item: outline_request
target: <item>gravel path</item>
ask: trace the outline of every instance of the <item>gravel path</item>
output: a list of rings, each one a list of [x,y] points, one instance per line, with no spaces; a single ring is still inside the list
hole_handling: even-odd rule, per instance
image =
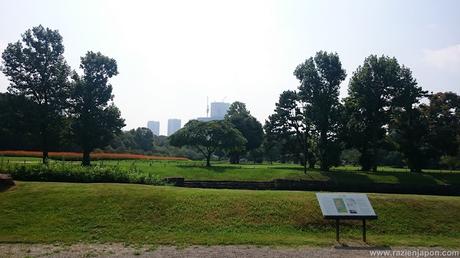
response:
[[[0,244],[0,257],[22,257],[67,257],[71,258],[78,257],[189,257],[193,258],[212,257],[244,258],[255,257],[325,257],[331,258],[352,257],[379,257],[377,256],[371,256],[371,252],[377,250],[386,250],[390,252],[394,250],[406,250],[424,252],[439,250],[442,249],[412,248],[375,248],[367,246],[346,247],[336,246],[327,248],[307,247],[290,248],[284,247],[267,247],[245,246],[192,246],[184,248],[171,246],[125,246],[121,244],[86,244],[64,245],[21,244]],[[389,257],[417,257],[413,254],[409,256],[386,256]],[[459,257],[458,255],[448,257]],[[436,257],[434,256],[424,256],[427,257]]]

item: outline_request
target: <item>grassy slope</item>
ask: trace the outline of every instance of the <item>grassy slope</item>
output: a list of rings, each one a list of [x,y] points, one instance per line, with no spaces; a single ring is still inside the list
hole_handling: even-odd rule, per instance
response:
[[[260,191],[193,189],[139,185],[17,182],[17,186],[5,192],[0,192],[0,242],[113,242],[165,244],[246,244],[269,245],[330,245],[334,243],[334,225],[322,218],[314,193],[309,192]],[[460,197],[446,197],[402,195],[370,194],[370,198],[380,219],[369,223],[368,240],[372,245],[403,245],[459,247],[460,239]],[[360,225],[355,223],[348,223],[343,228],[343,239],[358,240],[360,236]]]

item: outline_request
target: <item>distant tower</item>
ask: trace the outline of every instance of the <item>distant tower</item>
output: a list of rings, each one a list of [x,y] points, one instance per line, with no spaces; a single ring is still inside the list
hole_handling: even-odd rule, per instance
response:
[[[154,135],[159,136],[160,126],[160,122],[158,121],[148,121],[147,126],[152,132]]]
[[[206,107],[207,105],[206,112],[206,117],[209,117],[209,99],[207,96],[207,100]]]
[[[179,119],[168,119],[168,122],[167,135],[170,136],[180,129],[181,127],[181,120]]]
[[[222,102],[211,102],[211,105],[207,104],[207,112],[206,117],[198,117],[197,120],[205,122],[209,121],[218,120],[223,120],[228,111],[229,107],[230,107],[230,103]],[[209,116],[209,111],[210,111],[210,115]],[[210,110],[209,109],[210,106]]]

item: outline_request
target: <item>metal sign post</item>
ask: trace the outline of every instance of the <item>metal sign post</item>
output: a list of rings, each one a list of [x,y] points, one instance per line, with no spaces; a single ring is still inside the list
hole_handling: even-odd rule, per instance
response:
[[[365,243],[366,241],[366,219],[376,219],[378,218],[371,205],[366,194],[342,193],[318,193],[316,194],[324,219],[334,219],[336,223],[336,241],[340,243],[340,237],[339,233],[340,229],[340,220],[362,220],[362,238]]]

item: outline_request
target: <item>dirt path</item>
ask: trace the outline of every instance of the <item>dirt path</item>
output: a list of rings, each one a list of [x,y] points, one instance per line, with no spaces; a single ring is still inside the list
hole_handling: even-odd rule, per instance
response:
[[[336,246],[327,248],[305,247],[292,248],[282,247],[231,246],[192,246],[183,248],[171,246],[125,246],[121,244],[86,244],[64,245],[21,244],[0,244],[0,257],[60,257],[72,258],[77,257],[189,257],[193,258],[212,257],[246,258],[253,257],[325,257],[337,258],[341,257],[380,257],[371,253],[380,250],[390,252],[403,250],[413,252],[419,252],[418,256],[414,253],[405,255],[388,255],[385,257],[436,257],[427,252],[444,251],[440,249],[416,248],[376,248],[365,246],[348,247]],[[445,253],[443,257],[459,257],[458,251],[456,256],[452,254],[448,256]],[[381,258],[386,256],[380,255]]]

